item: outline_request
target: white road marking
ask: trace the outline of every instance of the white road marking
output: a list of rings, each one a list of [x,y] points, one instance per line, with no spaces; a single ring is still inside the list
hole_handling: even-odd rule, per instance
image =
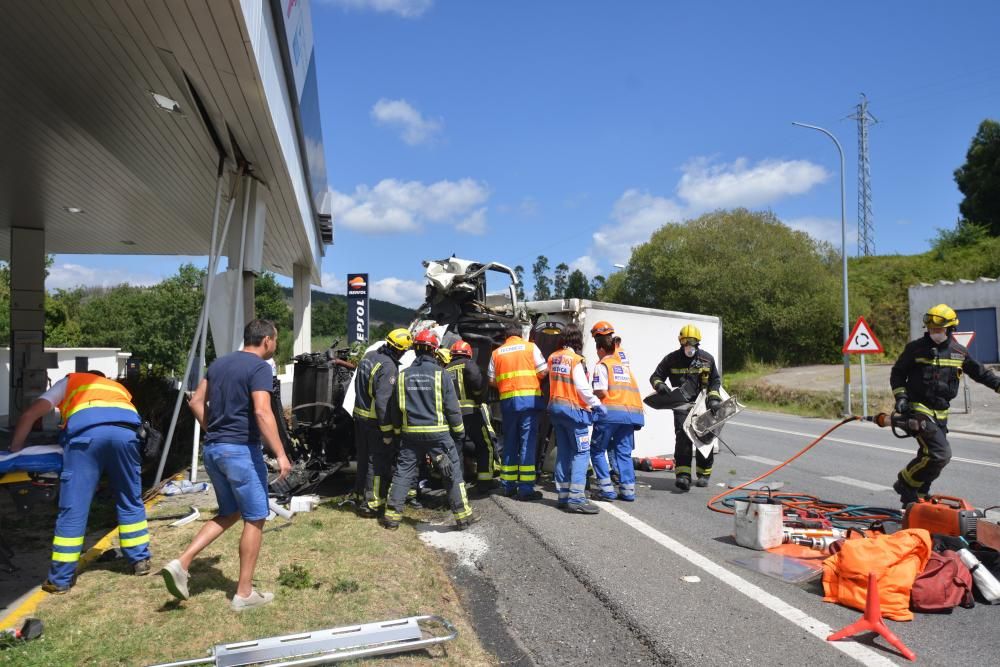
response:
[[[854,478],[843,476],[827,476],[822,478],[824,479],[873,491],[893,491],[892,487],[860,480]]]
[[[778,465],[783,462],[769,458],[752,455],[740,455],[739,458],[740,458],[772,466]]]
[[[828,436],[824,441],[875,449],[904,453],[912,456],[917,447],[903,448],[887,446]],[[812,434],[771,427],[740,422],[728,422],[734,426],[739,426],[798,436],[811,439],[815,439],[819,434]],[[1000,463],[959,457],[952,457],[951,461],[996,468],[1000,468]]]
[[[827,642],[826,638],[834,631],[830,626],[809,615],[677,541],[619,508],[609,504],[602,507],[605,512],[627,524],[655,542],[756,602],[769,609],[820,640],[825,644],[842,652],[864,665],[868,666],[888,667],[897,664],[870,649],[851,640],[832,642]]]

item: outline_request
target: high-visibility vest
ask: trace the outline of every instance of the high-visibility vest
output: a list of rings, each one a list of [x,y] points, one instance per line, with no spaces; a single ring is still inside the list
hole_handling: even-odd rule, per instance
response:
[[[608,412],[603,421],[615,423],[628,423],[640,427],[644,425],[643,405],[640,393],[629,365],[622,363],[618,351],[603,358],[599,363],[606,368],[608,379],[608,390],[603,402]]]
[[[87,373],[72,373],[67,376],[66,394],[58,407],[60,412],[61,424],[64,434],[70,437],[93,425],[112,423],[139,424],[140,420],[136,408],[132,405],[130,392],[119,383],[99,376]]]
[[[569,348],[565,348],[552,353],[548,358],[549,376],[549,412],[554,415],[559,414],[570,417],[576,421],[590,422],[589,407],[580,395],[572,377],[575,367],[584,361],[582,357]]]
[[[540,382],[535,368],[534,351],[535,347],[533,343],[528,342],[517,336],[512,336],[499,348],[493,351],[494,378],[497,386],[502,407],[514,411],[525,411],[543,409],[545,405]]]

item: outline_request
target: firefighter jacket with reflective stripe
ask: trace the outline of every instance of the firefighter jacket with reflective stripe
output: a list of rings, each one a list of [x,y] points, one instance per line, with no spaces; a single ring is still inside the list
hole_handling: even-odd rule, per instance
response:
[[[549,398],[548,411],[553,415],[559,415],[567,417],[575,422],[586,424],[591,423],[591,416],[588,401],[581,395],[574,379],[574,370],[582,364],[584,358],[569,348],[564,348],[552,353],[548,359]]]
[[[687,400],[692,403],[697,397],[701,390],[706,389],[708,397],[720,398],[721,378],[712,355],[698,348],[690,359],[685,355],[682,347],[666,355],[657,367],[650,378],[650,382],[655,390],[660,385],[668,381],[670,385],[681,390]]]
[[[472,414],[479,404],[483,402],[485,385],[481,369],[470,357],[456,357],[446,366],[446,370],[453,378],[457,392],[460,406],[464,415]]]
[[[603,422],[630,424],[640,428],[644,425],[643,403],[636,381],[628,363],[621,360],[627,359],[622,351],[616,349],[616,352],[603,358],[600,363],[606,370],[608,381],[607,395],[602,401],[607,410],[607,414],[601,418]]]
[[[950,337],[940,344],[935,344],[926,332],[923,337],[912,341],[907,344],[895,363],[890,374],[890,383],[895,397],[906,396],[910,402],[912,410],[943,422],[947,420],[950,401],[958,394],[960,379],[963,372],[976,381],[996,391],[1000,388],[1000,377],[970,356],[967,349]]]
[[[383,432],[390,433],[392,429],[387,416],[388,406],[392,398],[398,374],[398,362],[396,358],[385,351],[385,345],[369,352],[362,358],[356,371],[354,380],[355,396],[354,416],[378,425]]]
[[[419,354],[416,361],[409,367],[399,372],[394,399],[390,405],[390,421],[393,431],[407,440],[437,441],[450,433],[460,437],[464,435],[464,426],[455,386],[450,376],[440,366],[432,355]]]
[[[535,345],[517,336],[512,336],[499,348],[493,351],[492,358],[494,377],[498,390],[502,409],[516,412],[542,410],[546,405],[541,386],[535,359]]]
[[[139,425],[141,420],[136,409],[131,402],[132,395],[125,387],[117,382],[89,373],[72,373],[67,376],[66,394],[58,407],[60,412],[62,434],[64,438],[71,438],[87,429],[100,424],[112,424],[117,423],[135,425]]]

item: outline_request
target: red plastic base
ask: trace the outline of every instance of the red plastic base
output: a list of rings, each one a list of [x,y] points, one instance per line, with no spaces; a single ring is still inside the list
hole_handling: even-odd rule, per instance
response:
[[[862,618],[846,627],[830,635],[826,640],[833,641],[865,632],[875,632],[880,635],[894,647],[906,658],[911,661],[916,661],[916,654],[907,647],[886,625],[881,617],[880,603],[877,585],[877,579],[874,573],[869,573],[868,590],[866,601],[866,608]]]

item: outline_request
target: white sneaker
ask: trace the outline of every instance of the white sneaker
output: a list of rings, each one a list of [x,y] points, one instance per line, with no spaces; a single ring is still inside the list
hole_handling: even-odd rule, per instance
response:
[[[270,592],[259,592],[254,588],[248,597],[242,597],[237,594],[232,597],[231,608],[235,611],[242,611],[262,606],[272,602],[274,598],[274,594]]]
[[[165,565],[160,573],[163,577],[167,588],[170,593],[178,599],[185,600],[189,598],[188,584],[189,574],[182,566],[179,560],[175,559]]]

